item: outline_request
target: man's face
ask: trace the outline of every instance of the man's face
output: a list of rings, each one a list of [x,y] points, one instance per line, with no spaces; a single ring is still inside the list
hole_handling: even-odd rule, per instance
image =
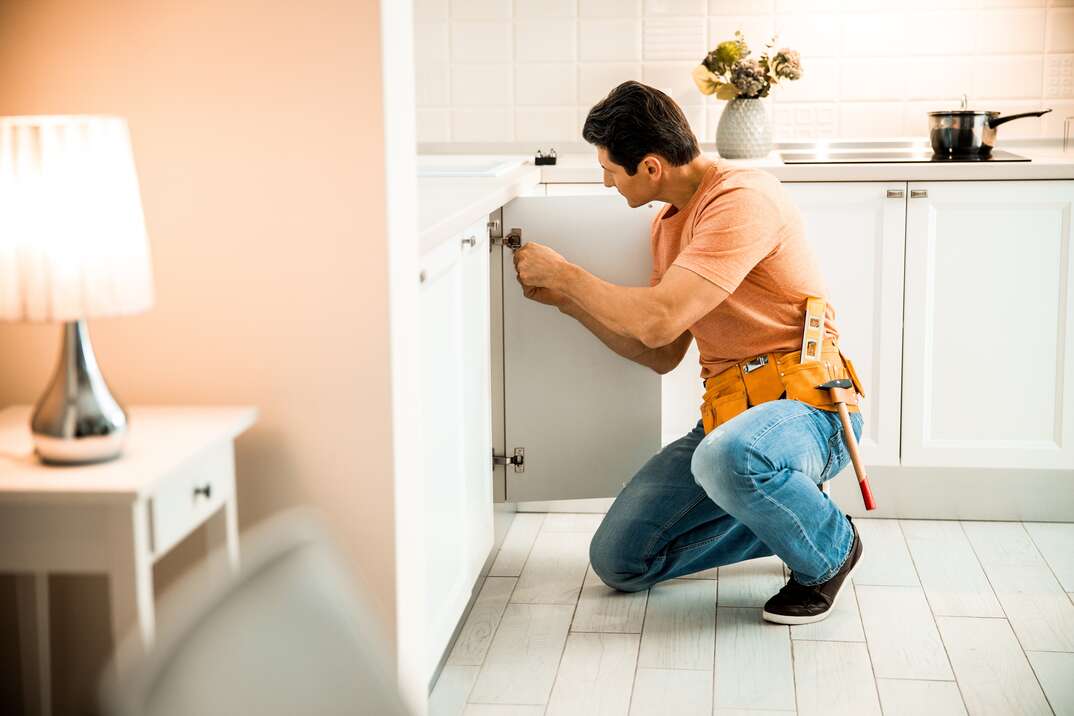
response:
[[[627,172],[626,168],[614,162],[609,158],[607,150],[602,147],[597,147],[597,153],[598,161],[603,169],[603,186],[617,188],[618,192],[625,197],[630,207],[635,208],[643,205],[651,201],[656,197],[659,184],[660,169],[657,162],[651,157],[646,157],[639,165],[637,172],[632,176]]]

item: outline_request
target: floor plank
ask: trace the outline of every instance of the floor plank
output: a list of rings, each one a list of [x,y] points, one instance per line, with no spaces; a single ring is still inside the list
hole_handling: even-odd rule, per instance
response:
[[[1046,652],[1028,651],[1026,654],[1049,703],[1058,716],[1074,716],[1074,653]]]
[[[468,704],[463,716],[542,716],[545,710],[543,706],[510,705],[494,704]]]
[[[663,669],[704,669],[712,672],[714,661],[715,603],[715,583],[708,580],[688,580],[674,579],[656,585],[650,589],[639,657],[639,667]]]
[[[900,524],[933,613],[937,615],[953,616],[1004,617],[1004,613],[963,529],[958,521],[920,520],[899,520]]]
[[[588,564],[589,550],[589,538],[584,533],[566,532],[542,532],[537,537],[510,599],[511,603],[540,604],[575,604],[580,593]]]
[[[573,633],[569,636],[547,709],[547,716],[621,716],[628,712],[640,643],[640,636],[632,634],[607,634]]]
[[[1074,590],[1074,523],[1045,523],[1025,522],[1023,525],[1064,589],[1069,592]]]
[[[781,710],[795,710],[794,680],[790,636],[788,627],[763,621],[756,607],[741,608],[720,606],[717,610],[716,627],[715,688],[714,705],[718,707]]]
[[[714,567],[712,568],[703,570],[687,575],[680,576],[683,579],[704,579],[717,580],[719,567]]]
[[[881,704],[885,716],[966,716],[967,712],[956,682],[942,681],[892,679],[879,678],[877,681]]]
[[[451,665],[467,665],[480,666],[484,658],[517,579],[512,577],[487,577],[450,654],[447,663]]]
[[[862,642],[866,640],[860,617],[854,583],[844,583],[831,614],[823,620],[807,624],[791,625],[790,631],[792,639],[834,641],[853,641]]]
[[[881,711],[867,647],[865,643],[794,640],[793,645],[795,682],[799,716],[880,716]]]
[[[477,678],[480,668],[476,666],[449,666],[443,668],[430,696],[428,706],[428,716],[460,716],[464,712],[468,696]]]
[[[779,591],[786,583],[782,561],[778,556],[772,555],[718,567],[718,583],[717,602],[718,606],[740,607],[763,607],[766,601]]]
[[[869,519],[855,518],[854,523],[858,530],[863,548],[862,557],[851,578],[856,584],[898,586],[919,586],[919,580],[898,521],[894,519]]]
[[[1074,651],[1074,607],[1020,522],[964,522],[963,526],[1022,647],[1027,650],[1050,651]]]
[[[563,651],[573,610],[570,605],[543,605],[509,604],[506,608],[483,665],[469,697],[469,702],[480,703],[543,705],[547,703]]]
[[[498,554],[489,572],[489,576],[508,576],[519,577],[535,540],[544,522],[545,514],[541,513],[517,513],[514,518]]]
[[[589,513],[549,513],[546,517],[542,528],[542,532],[584,532],[592,535],[600,525],[605,515]]]
[[[936,619],[969,714],[975,716],[989,714],[1004,715],[1014,713],[1046,716],[1052,713],[1027,659],[1008,621],[1003,619],[940,616]]]
[[[692,670],[639,668],[636,676],[629,714],[633,716],[652,716],[656,714],[675,714],[675,716],[709,716],[712,712],[712,683],[713,675],[711,670]]]
[[[635,633],[641,634],[648,595],[648,590],[636,592],[623,592],[607,587],[589,566],[585,577],[581,594],[571,627],[571,632]]]
[[[856,588],[862,620],[869,647],[874,672],[878,678],[953,680],[954,676],[949,665],[943,644],[921,587],[902,587],[859,585]]]

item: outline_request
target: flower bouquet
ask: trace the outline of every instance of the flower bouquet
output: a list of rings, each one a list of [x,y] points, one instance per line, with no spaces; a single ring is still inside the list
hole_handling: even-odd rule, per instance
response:
[[[766,51],[757,58],[750,58],[750,51],[741,31],[736,31],[735,39],[722,42],[704,58],[691,75],[701,93],[729,101],[721,116],[717,131],[717,149],[721,156],[732,158],[747,158],[767,155],[771,148],[771,126],[767,113],[760,102],[780,80],[797,80],[803,76],[799,52],[786,48],[771,52],[776,36],[766,45]]]

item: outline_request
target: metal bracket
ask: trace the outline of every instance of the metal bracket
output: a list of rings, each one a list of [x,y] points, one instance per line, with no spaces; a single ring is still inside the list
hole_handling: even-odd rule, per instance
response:
[[[502,245],[514,250],[518,249],[522,244],[522,230],[519,228],[512,228],[510,232],[504,238],[493,238],[491,241],[492,244]]]
[[[500,465],[514,465],[515,473],[522,473],[525,471],[524,462],[524,448],[519,447],[514,449],[514,455],[510,457],[504,456],[498,456],[493,453],[492,458],[493,462],[493,466]]]
[[[489,215],[489,220],[487,224],[490,240],[490,248],[496,239],[502,239],[502,208],[498,208]]]

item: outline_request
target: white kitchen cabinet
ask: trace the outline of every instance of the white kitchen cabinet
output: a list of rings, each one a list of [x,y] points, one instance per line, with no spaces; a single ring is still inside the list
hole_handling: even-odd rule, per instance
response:
[[[861,445],[862,459],[868,465],[899,465],[902,317],[906,182],[848,182],[844,183],[783,183],[803,217],[807,241],[812,247],[836,313],[835,320],[840,333],[839,346],[854,363],[866,394],[861,406],[864,423]]]
[[[1074,181],[998,181],[994,182],[911,182],[908,202],[902,434],[902,464],[907,466],[1058,469],[1074,469],[1074,230]]]
[[[660,375],[613,352],[575,320],[553,308],[525,298],[516,279],[512,251],[498,246],[494,252],[502,273],[503,360],[504,444],[495,446],[498,454],[519,455],[524,463],[496,468],[505,481],[505,500],[510,502],[614,496],[660,445]],[[655,204],[631,210],[621,196],[520,197],[503,208],[502,223],[505,230],[521,226],[523,242],[534,241],[549,246],[604,280],[621,285],[647,286],[650,273],[649,225],[659,207]]]
[[[425,533],[428,594],[427,609],[427,673],[432,676],[465,608],[493,541],[491,474],[491,429],[489,383],[488,234],[484,220],[460,235],[446,240],[421,257],[422,401],[422,435],[425,501]]]

